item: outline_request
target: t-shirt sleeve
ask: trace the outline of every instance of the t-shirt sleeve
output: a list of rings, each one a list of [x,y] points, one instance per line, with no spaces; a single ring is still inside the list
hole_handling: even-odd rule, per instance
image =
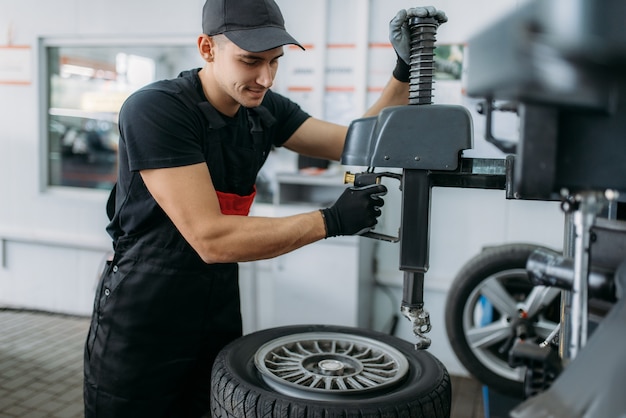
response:
[[[121,139],[125,145],[130,171],[136,171],[146,169],[174,167],[199,163],[205,161],[201,147],[201,137],[202,129],[196,116],[173,94],[155,89],[146,88],[136,92],[128,98],[120,110],[119,121]]]
[[[274,146],[282,146],[301,125],[311,116],[300,107],[299,105],[287,98],[270,90],[266,94],[263,105],[269,108],[274,116],[277,120],[274,126],[276,130],[272,138]]]

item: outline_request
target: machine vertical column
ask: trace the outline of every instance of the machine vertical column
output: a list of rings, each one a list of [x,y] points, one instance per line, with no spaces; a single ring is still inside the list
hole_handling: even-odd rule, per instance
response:
[[[428,269],[431,183],[428,170],[403,169],[402,208],[400,235],[400,268],[404,273],[401,313],[413,324],[413,331],[417,338],[416,349],[427,349],[432,341],[423,335],[430,331],[431,326],[428,312],[424,310],[424,276]],[[432,97],[434,70],[434,53],[436,38],[436,33],[439,23],[437,19],[430,17],[426,18],[414,17],[408,21],[411,34],[409,105],[432,105]]]
[[[403,192],[400,237],[400,270],[405,271],[424,273],[428,270],[429,248],[430,201],[431,187],[428,171],[423,170],[411,170],[405,169],[403,175],[402,188]]]
[[[403,192],[400,237],[400,270],[404,271],[403,286],[403,296],[401,310],[402,314],[413,323],[413,332],[418,338],[415,349],[425,349],[430,346],[431,340],[422,334],[429,332],[431,328],[428,312],[424,310],[424,276],[428,269],[429,250],[430,196],[431,186],[428,172],[424,170],[412,170],[404,169],[402,186]]]

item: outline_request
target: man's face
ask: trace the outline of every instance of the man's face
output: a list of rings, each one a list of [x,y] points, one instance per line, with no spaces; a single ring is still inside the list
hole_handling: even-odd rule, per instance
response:
[[[260,105],[266,92],[272,86],[278,67],[278,60],[283,54],[283,48],[281,47],[258,53],[247,52],[223,37],[217,42],[213,66],[215,78],[222,91],[234,101],[246,107],[255,107]]]

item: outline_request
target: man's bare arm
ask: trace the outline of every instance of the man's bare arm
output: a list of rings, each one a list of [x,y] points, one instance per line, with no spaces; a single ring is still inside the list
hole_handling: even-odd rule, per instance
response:
[[[343,150],[348,129],[348,127],[324,121],[314,118],[309,118],[298,128],[285,144],[285,147],[297,153],[309,156],[331,160],[339,161]],[[389,81],[378,100],[369,108],[363,117],[376,116],[383,108],[398,105],[406,105],[408,102],[409,90],[409,84],[401,82],[392,77]]]
[[[319,211],[277,218],[225,215],[221,213],[218,199],[206,163],[171,168],[144,170],[140,173],[149,191],[183,236],[206,263],[220,263],[248,261],[270,258],[286,253],[326,237],[324,221]]]

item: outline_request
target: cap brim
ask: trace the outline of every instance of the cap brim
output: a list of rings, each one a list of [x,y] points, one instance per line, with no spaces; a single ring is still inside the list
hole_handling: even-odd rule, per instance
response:
[[[250,52],[262,52],[286,45],[295,45],[304,50],[305,48],[283,29],[276,27],[265,27],[243,30],[239,30],[224,32],[225,36],[240,48]]]

